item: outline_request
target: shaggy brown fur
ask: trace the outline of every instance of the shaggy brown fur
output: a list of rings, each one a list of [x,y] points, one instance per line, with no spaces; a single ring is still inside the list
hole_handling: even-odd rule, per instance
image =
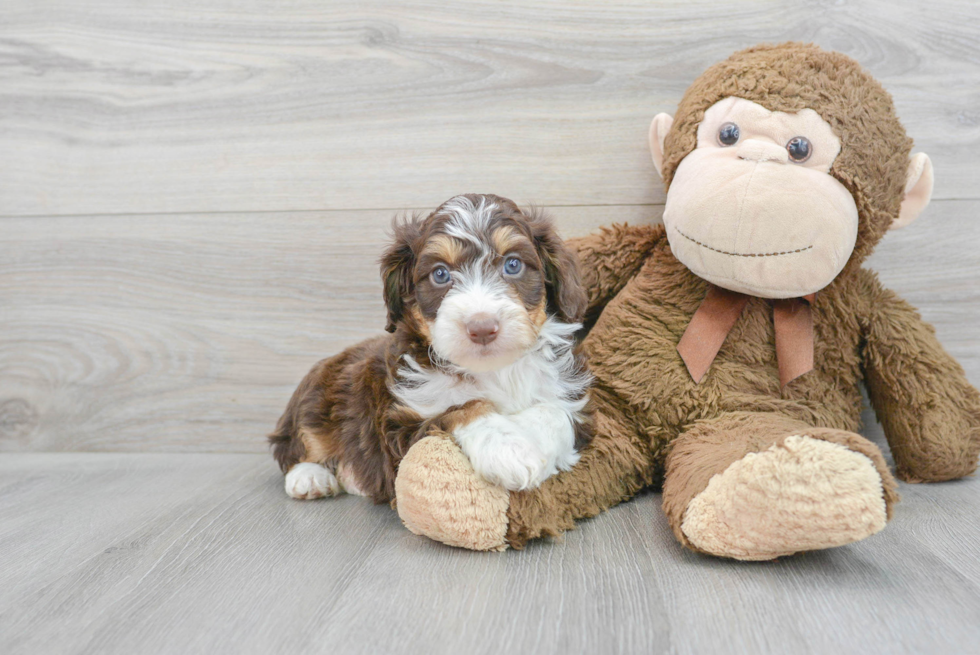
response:
[[[911,144],[894,112],[890,95],[851,59],[807,44],[751,47],[708,69],[686,92],[665,142],[663,171],[668,188],[677,165],[695,148],[697,126],[710,106],[729,95],[744,98],[775,111],[794,112],[810,107],[829,123],[841,141],[841,151],[830,171],[854,196],[859,215],[858,242],[845,268],[812,304],[815,368],[781,388],[776,357],[771,302],[751,298],[701,383],[695,384],[677,351],[678,342],[706,294],[707,285],[673,256],[663,226],[613,227],[571,243],[579,255],[589,296],[587,319],[594,324],[583,345],[596,379],[593,389],[596,436],[574,469],[547,480],[538,490],[510,494],[507,543],[519,549],[531,538],[559,533],[652,485],[664,487],[664,508],[678,540],[690,546],[681,528],[685,510],[713,476],[753,453],[759,453],[795,435],[834,443],[867,457],[880,477],[886,514],[897,500],[896,486],[877,447],[859,435],[863,380],[891,447],[899,477],[910,482],[949,480],[974,472],[980,450],[980,396],[913,308],[880,285],[874,273],[860,267],[900,211]]]
[[[398,402],[391,392],[406,354],[423,367],[432,366],[427,321],[434,319],[447,289],[434,288],[427,278],[433,262],[459,263],[478,254],[474,245],[444,235],[448,216],[439,209],[424,219],[417,217],[394,225],[395,241],[382,258],[381,269],[388,315],[387,330],[394,334],[370,339],[316,364],[297,388],[269,440],[283,473],[299,462],[319,463],[336,472],[341,464],[349,468],[360,492],[379,503],[393,500],[398,464],[412,445],[427,434],[446,434],[494,409],[487,403],[476,399],[429,420]],[[486,227],[486,237],[505,250],[498,254],[519,254],[527,267],[527,273],[514,282],[515,294],[524,304],[533,322],[540,327],[548,313],[568,322],[581,321],[586,301],[576,262],[554,230],[551,221],[538,212],[524,213],[509,199],[489,195],[484,198],[498,206]],[[591,422],[576,424],[576,449],[584,447],[591,437]],[[484,196],[471,195],[476,205]]]
[[[853,195],[860,213],[857,245],[846,268],[814,301],[815,369],[780,390],[770,303],[752,298],[701,384],[694,384],[677,352],[678,341],[706,293],[706,285],[672,255],[662,226],[615,227],[572,243],[580,257],[590,298],[587,316],[601,315],[584,343],[595,377],[596,437],[575,469],[548,481],[537,491],[511,494],[508,542],[520,549],[529,538],[557,534],[572,527],[575,519],[589,516],[631,497],[647,484],[663,485],[665,510],[680,541],[688,543],[679,527],[689,501],[707,486],[708,479],[747,453],[761,451],[793,434],[836,442],[869,457],[881,476],[888,513],[898,494],[877,447],[858,435],[862,400],[859,385],[863,380],[891,447],[899,477],[910,482],[950,480],[974,472],[980,447],[980,396],[914,309],[880,284],[874,273],[860,267],[900,211],[911,144],[895,114],[890,95],[853,60],[806,44],[752,47],[707,70],[686,92],[665,142],[664,177],[668,186],[678,163],[695,147],[697,126],[707,108],[728,95],[748,99],[774,111],[794,112],[807,107],[817,110],[841,138],[841,152],[830,171]]]

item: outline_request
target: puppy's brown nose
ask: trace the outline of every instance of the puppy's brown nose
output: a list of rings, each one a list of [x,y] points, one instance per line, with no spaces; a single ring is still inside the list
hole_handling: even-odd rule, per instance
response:
[[[487,345],[496,339],[499,329],[499,323],[494,317],[488,314],[479,313],[474,315],[467,321],[465,326],[469,337],[472,342],[483,345]]]

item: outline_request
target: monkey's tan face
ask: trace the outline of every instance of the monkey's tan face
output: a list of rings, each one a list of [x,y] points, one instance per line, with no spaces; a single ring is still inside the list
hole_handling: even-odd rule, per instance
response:
[[[802,296],[822,289],[840,273],[855,247],[859,214],[850,192],[828,172],[840,150],[840,141],[827,122],[809,108],[794,114],[770,111],[745,99],[727,98],[708,108],[697,132],[697,147],[678,165],[669,189],[664,216],[668,239],[675,256],[698,276],[724,288],[760,297],[785,298]]]

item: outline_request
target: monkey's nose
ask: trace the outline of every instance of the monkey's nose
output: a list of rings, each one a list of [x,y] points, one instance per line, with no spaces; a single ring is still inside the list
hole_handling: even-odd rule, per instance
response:
[[[474,315],[466,322],[465,326],[469,337],[472,342],[482,345],[487,345],[495,340],[498,334],[499,328],[499,324],[495,317],[488,314],[479,313]]]
[[[739,158],[750,161],[759,162],[763,162],[770,161],[776,163],[788,163],[788,154],[787,149],[774,143],[753,139],[746,139],[738,148],[736,153]]]

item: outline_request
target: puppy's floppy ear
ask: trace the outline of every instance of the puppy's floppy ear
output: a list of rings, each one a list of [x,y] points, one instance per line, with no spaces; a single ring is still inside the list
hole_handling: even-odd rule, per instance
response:
[[[581,282],[577,257],[564,243],[557,233],[550,218],[536,208],[530,208],[523,213],[528,217],[534,243],[543,265],[546,283],[548,310],[568,322],[582,322],[587,305],[587,296]]]
[[[416,215],[404,220],[394,219],[392,223],[392,231],[393,241],[380,260],[385,302],[387,310],[387,323],[385,329],[389,332],[394,332],[404,313],[406,305],[414,292],[413,273],[415,258],[415,248],[421,235],[420,225],[421,219]]]

